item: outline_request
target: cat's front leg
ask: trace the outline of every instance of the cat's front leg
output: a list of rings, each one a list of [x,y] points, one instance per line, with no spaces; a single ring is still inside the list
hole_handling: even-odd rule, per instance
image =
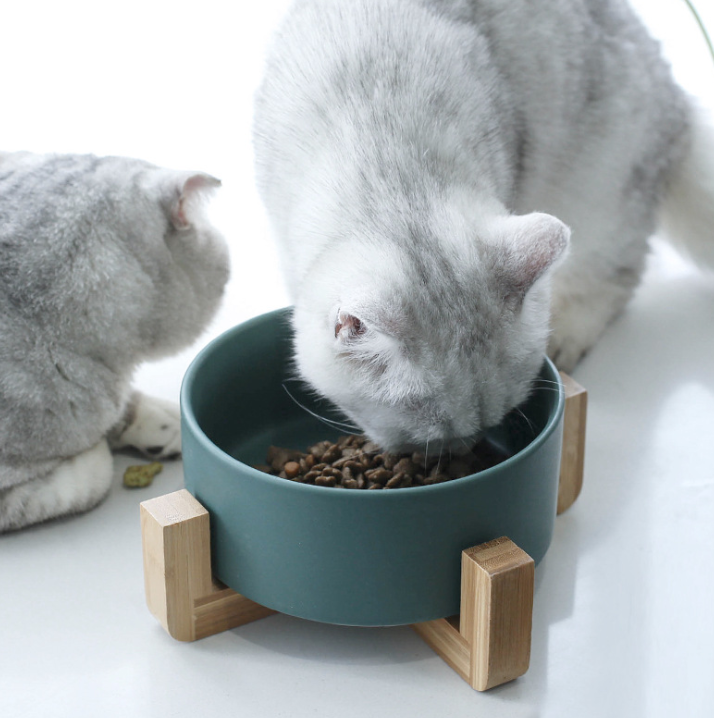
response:
[[[26,481],[0,491],[0,533],[21,528],[63,516],[87,511],[101,502],[109,492],[113,473],[112,457],[106,440],[102,440],[94,447],[70,459],[63,461],[55,469],[39,478]]]
[[[125,448],[135,448],[147,457],[156,459],[173,458],[179,456],[181,452],[180,413],[179,408],[175,403],[149,396],[135,390],[128,403],[122,421],[110,431],[107,437],[110,447],[114,450]]]
[[[594,275],[586,278],[582,277],[565,280],[561,277],[554,283],[551,307],[551,334],[548,345],[548,355],[560,370],[571,373],[579,361],[596,343],[609,324],[623,309],[629,300],[634,290],[634,283],[629,277],[627,283],[617,280],[599,279]]]

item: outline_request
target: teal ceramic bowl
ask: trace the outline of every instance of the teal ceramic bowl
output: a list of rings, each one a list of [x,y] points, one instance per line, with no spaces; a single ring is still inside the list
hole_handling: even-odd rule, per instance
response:
[[[514,455],[503,463],[472,476],[436,485],[381,491],[338,489],[301,484],[264,474],[250,465],[264,463],[269,444],[301,449],[322,439],[335,439],[338,435],[298,406],[283,387],[290,374],[291,334],[288,310],[280,310],[250,320],[218,337],[197,356],[184,377],[181,398],[185,486],[210,512],[214,574],[229,587],[263,605],[286,614],[328,623],[368,626],[411,624],[459,613],[460,587],[460,556],[463,549],[506,535],[539,562],[550,544],[556,511],[564,397],[558,373],[547,359],[530,399],[489,434],[492,441]],[[336,416],[333,409],[290,382],[290,393],[301,403],[321,415]]]

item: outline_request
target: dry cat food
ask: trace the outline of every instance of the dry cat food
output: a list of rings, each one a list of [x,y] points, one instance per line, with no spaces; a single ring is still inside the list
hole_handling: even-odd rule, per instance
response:
[[[268,449],[266,465],[257,465],[256,468],[269,474],[301,483],[340,488],[379,490],[430,485],[465,477],[496,465],[508,458],[507,454],[489,442],[482,441],[466,454],[451,457],[427,456],[421,453],[397,454],[382,451],[364,436],[348,435],[340,438],[334,443],[327,441],[318,442],[304,452],[273,446]]]
[[[143,465],[129,466],[125,471],[123,477],[124,486],[131,488],[143,488],[149,486],[152,482],[155,476],[162,471],[163,465],[158,461]]]

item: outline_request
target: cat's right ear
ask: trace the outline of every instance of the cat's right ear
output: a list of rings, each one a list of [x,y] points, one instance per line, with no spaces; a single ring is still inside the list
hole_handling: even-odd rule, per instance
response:
[[[209,196],[212,191],[221,186],[221,181],[210,175],[202,173],[197,173],[189,176],[181,176],[175,189],[174,198],[170,210],[170,217],[172,225],[179,231],[188,229],[191,225],[191,207]]]
[[[504,287],[508,295],[522,298],[538,279],[559,262],[565,255],[569,247],[570,230],[563,222],[550,215],[538,212],[520,216],[511,216],[503,220],[497,230],[498,244],[498,267],[504,282]]]

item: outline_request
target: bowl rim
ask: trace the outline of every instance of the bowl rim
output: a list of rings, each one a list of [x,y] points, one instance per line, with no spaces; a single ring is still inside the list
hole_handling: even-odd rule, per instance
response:
[[[225,452],[206,435],[197,420],[190,399],[190,394],[197,374],[215,351],[225,344],[231,342],[236,334],[240,334],[256,326],[277,318],[288,319],[293,307],[283,307],[251,318],[227,330],[206,344],[192,360],[183,378],[180,393],[180,403],[181,417],[195,438],[210,455],[228,468],[239,469],[243,472],[248,472],[248,476],[269,482],[285,491],[314,491],[326,499],[330,496],[335,498],[360,496],[362,500],[395,500],[386,497],[413,496],[415,491],[424,496],[461,489],[464,485],[484,481],[514,465],[525,461],[545,443],[561,422],[564,413],[565,397],[564,385],[556,367],[548,357],[544,355],[544,363],[556,378],[558,395],[555,408],[551,413],[546,424],[539,434],[522,449],[499,464],[467,476],[432,485],[406,487],[391,491],[331,491],[324,487],[291,481],[265,473],[245,463]]]

